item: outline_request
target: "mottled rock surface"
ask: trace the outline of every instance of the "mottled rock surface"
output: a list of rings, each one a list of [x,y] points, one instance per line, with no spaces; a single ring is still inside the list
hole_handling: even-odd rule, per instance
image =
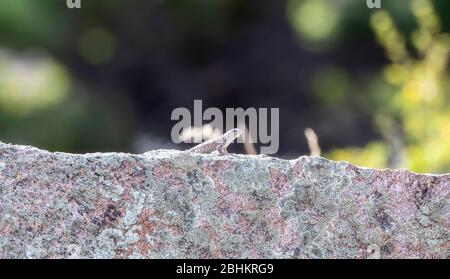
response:
[[[261,156],[230,155],[226,156],[204,155],[171,150],[161,150],[139,155],[113,153],[78,155],[48,152],[29,147],[0,144],[0,258],[450,258],[450,175],[433,176],[412,174],[406,171],[376,170],[359,168],[343,162],[333,162],[322,158],[304,157],[291,161]]]

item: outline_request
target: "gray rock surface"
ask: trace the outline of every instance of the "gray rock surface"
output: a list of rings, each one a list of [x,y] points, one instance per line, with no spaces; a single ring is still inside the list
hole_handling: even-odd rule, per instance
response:
[[[359,168],[344,162],[335,162],[317,157],[302,157],[292,161],[262,156],[231,155],[221,156],[196,154],[185,151],[159,150],[139,155],[112,153],[78,155],[49,152],[30,147],[0,144],[0,258],[450,258],[450,175],[420,175],[401,170],[396,171]]]

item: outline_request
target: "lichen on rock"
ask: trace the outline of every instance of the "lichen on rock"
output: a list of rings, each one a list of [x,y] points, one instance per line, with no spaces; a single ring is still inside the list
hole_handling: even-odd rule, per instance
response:
[[[64,153],[52,153],[34,148],[0,143],[0,258],[450,258],[450,175],[421,175],[402,170],[377,170],[357,167],[344,162],[335,162],[317,157],[301,157],[296,160],[284,160],[263,156],[230,155],[220,156],[171,150],[158,150],[139,155],[115,153],[77,155]]]

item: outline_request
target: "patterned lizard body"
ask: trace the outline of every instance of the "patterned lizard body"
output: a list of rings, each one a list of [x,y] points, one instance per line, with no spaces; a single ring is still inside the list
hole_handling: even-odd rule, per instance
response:
[[[227,147],[236,139],[240,136],[241,136],[241,130],[239,129],[232,129],[227,132],[221,136],[217,138],[209,140],[194,147],[188,150],[191,152],[207,154],[208,153],[218,152],[220,156],[221,155],[227,154]]]

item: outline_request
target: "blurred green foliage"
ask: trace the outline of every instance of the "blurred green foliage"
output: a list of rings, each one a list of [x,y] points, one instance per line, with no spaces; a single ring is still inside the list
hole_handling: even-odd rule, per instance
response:
[[[79,43],[75,46],[79,55],[87,64],[100,65],[107,63],[114,55],[116,48],[116,43],[112,34],[95,20],[89,9],[84,9],[86,22],[81,21],[77,27],[73,25],[73,15],[63,1],[45,0],[40,1],[28,0],[0,0],[0,140],[4,142],[12,142],[20,144],[31,144],[45,149],[71,152],[124,150],[128,149],[131,135],[133,112],[127,109],[128,102],[118,91],[104,92],[100,89],[89,88],[77,79],[60,58],[69,56],[73,39]],[[119,0],[112,0],[100,10],[104,13],[120,10],[127,3]],[[103,5],[100,0],[93,7]]]
[[[450,49],[450,35],[441,31],[441,24],[439,18],[434,9],[431,0],[414,0],[410,2],[411,11],[417,22],[417,28],[410,34],[409,38],[398,29],[392,16],[385,10],[375,11],[371,17],[371,25],[381,46],[383,47],[390,62],[380,74],[385,85],[377,87],[378,90],[368,90],[370,99],[376,100],[373,104],[373,120],[384,139],[370,143],[364,148],[343,148],[329,152],[326,156],[338,160],[346,160],[361,165],[372,167],[397,167],[406,168],[419,172],[448,172],[450,168],[450,77],[447,69]]]

